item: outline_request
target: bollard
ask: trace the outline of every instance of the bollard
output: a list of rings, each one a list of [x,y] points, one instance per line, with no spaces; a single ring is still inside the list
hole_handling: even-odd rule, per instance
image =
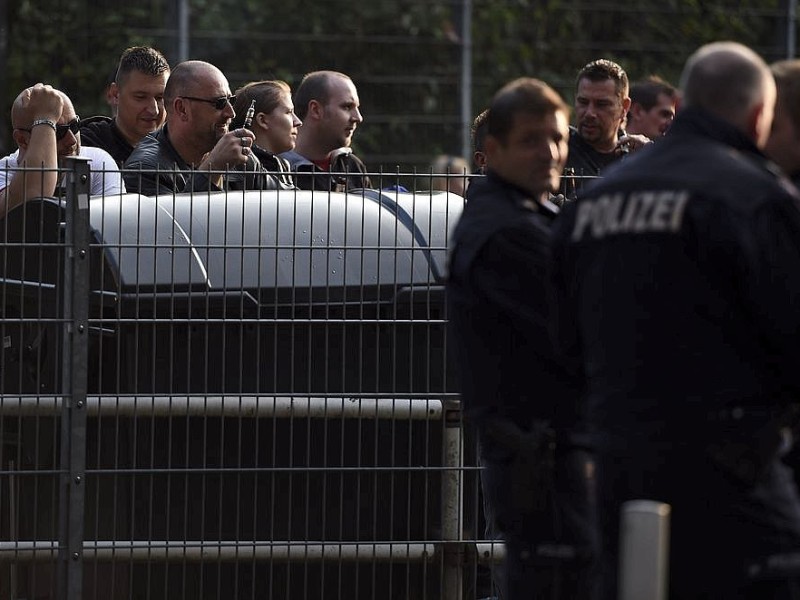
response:
[[[444,470],[442,478],[442,530],[443,554],[442,600],[459,600],[464,597],[462,588],[464,551],[462,535],[461,509],[463,505],[462,468],[462,434],[460,404],[456,402],[449,402],[445,405],[444,418]]]
[[[666,600],[668,587],[669,525],[669,520],[671,507],[667,504],[649,500],[633,500],[624,503],[621,509],[619,567],[619,600]]]

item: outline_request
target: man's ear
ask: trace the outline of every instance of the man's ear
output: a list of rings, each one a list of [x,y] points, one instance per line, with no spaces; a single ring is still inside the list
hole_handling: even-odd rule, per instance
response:
[[[622,118],[624,119],[627,115],[631,107],[631,101],[630,97],[624,97],[621,102],[622,106]]]
[[[117,108],[119,104],[119,87],[116,82],[112,82],[109,86],[107,93],[107,101],[110,106]]]
[[[21,150],[27,149],[28,143],[28,139],[23,131],[16,129],[12,130],[12,136],[14,141]]]
[[[312,119],[321,120],[324,116],[324,107],[319,101],[315,100],[311,100],[308,104],[308,109],[305,120]]]
[[[758,148],[763,148],[768,140],[771,131],[772,121],[766,118],[765,107],[764,102],[759,102],[752,107],[748,112],[747,120],[745,124],[745,132],[751,140],[755,143]]]
[[[180,96],[176,96],[172,101],[172,105],[174,113],[179,116],[181,120],[189,120],[189,115],[188,106],[190,103]]]
[[[475,151],[473,154],[473,160],[474,164],[478,167],[479,171],[483,173],[486,167],[486,161],[487,163],[485,152],[481,151]]]

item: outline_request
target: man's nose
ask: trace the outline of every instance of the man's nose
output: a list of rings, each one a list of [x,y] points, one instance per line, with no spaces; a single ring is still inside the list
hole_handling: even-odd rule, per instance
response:
[[[68,129],[64,137],[60,141],[63,146],[61,147],[70,147],[76,144],[78,140],[77,139],[77,134],[72,132],[72,130]]]
[[[357,108],[352,111],[351,118],[351,120],[359,124],[363,122],[363,116],[358,108]]]
[[[160,113],[162,109],[162,104],[157,98],[153,97],[149,100],[147,108],[154,116]]]

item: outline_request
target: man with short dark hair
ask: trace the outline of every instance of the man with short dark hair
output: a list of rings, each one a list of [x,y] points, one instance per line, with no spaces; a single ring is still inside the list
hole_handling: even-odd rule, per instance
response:
[[[777,99],[774,118],[770,135],[764,152],[785,171],[796,185],[800,187],[800,60],[796,59],[778,61],[770,66],[777,86]]]
[[[457,365],[465,418],[477,431],[488,517],[506,541],[505,579],[501,583],[503,600],[538,598],[588,599],[593,591],[592,568],[596,547],[591,479],[592,457],[580,441],[580,393],[558,363],[548,335],[548,324],[553,317],[548,301],[549,229],[559,209],[548,200],[558,186],[567,156],[569,110],[557,93],[540,80],[522,78],[505,85],[493,98],[486,121],[487,177],[476,179],[467,190],[467,203],[451,240],[447,296],[450,338]]]
[[[626,130],[628,134],[641,134],[652,140],[662,137],[667,131],[675,116],[678,97],[676,89],[658,76],[652,75],[631,85],[630,90],[631,105],[627,115]]]
[[[580,70],[576,79],[575,110],[575,126],[570,128],[569,155],[566,168],[577,177],[575,188],[581,188],[584,182],[583,177],[590,178],[598,176],[608,166],[630,152],[638,150],[651,141],[642,135],[626,135],[622,127],[630,105],[628,76],[620,65],[610,60],[600,59],[589,63]]]
[[[351,189],[372,187],[365,165],[351,150],[352,137],[357,127],[363,122],[357,90],[352,80],[345,74],[334,71],[317,71],[305,75],[294,94],[295,112],[304,125],[299,129],[294,150],[281,154],[297,174],[295,178],[298,187],[311,190],[344,191]]]
[[[164,99],[164,91],[170,71],[170,67],[165,58],[158,50],[150,47],[136,46],[125,50],[120,59],[114,80],[109,87],[107,95],[115,117],[95,116],[81,121],[81,134],[85,145],[103,148],[122,166],[134,148],[144,136],[160,127],[165,120]]]
[[[554,230],[553,272],[559,316],[556,329],[565,362],[585,389],[586,407],[597,452],[597,482],[603,556],[608,559],[604,599],[615,600],[620,508],[628,501],[646,499],[671,505],[669,540],[669,593],[671,598],[795,599],[800,586],[800,502],[790,471],[781,458],[791,447],[800,396],[800,215],[797,192],[760,153],[769,136],[775,100],[775,82],[765,62],[749,48],[730,41],[704,45],[687,60],[681,79],[682,105],[668,135],[647,150],[616,165],[565,209]]]

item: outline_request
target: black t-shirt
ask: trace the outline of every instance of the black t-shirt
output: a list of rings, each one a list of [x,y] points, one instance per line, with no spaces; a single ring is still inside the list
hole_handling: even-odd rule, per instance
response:
[[[621,158],[617,152],[603,153],[597,151],[585,141],[574,127],[570,127],[569,152],[566,167],[566,176],[562,184],[562,192],[567,198],[574,199],[577,191],[581,189],[592,180],[600,175],[603,170]]]
[[[98,147],[107,151],[121,168],[133,150],[133,148],[123,136],[117,127],[115,122],[112,118],[104,116],[95,116],[81,121],[80,125],[81,143],[85,146]]]

